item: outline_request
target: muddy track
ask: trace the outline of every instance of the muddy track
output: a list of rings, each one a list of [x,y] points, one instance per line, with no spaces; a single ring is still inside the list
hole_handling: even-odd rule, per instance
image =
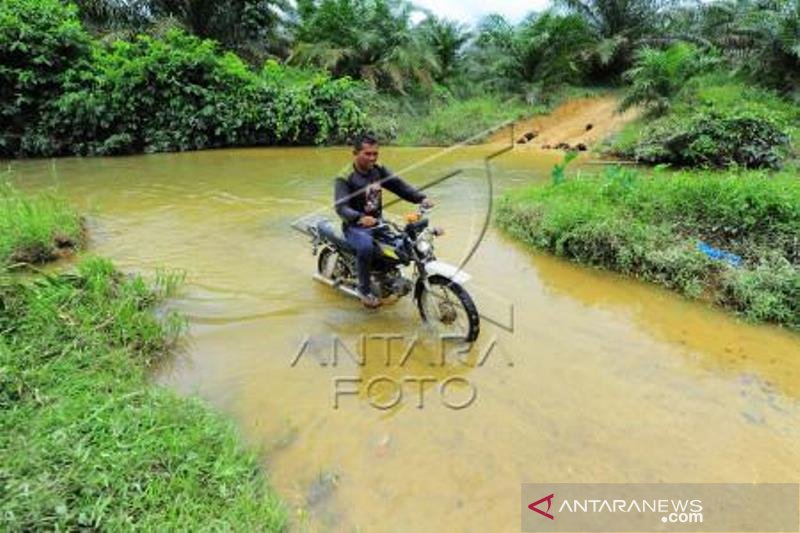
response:
[[[513,127],[514,140],[517,144],[525,147],[558,149],[575,148],[582,144],[589,150],[597,143],[621,129],[624,125],[637,117],[637,112],[634,108],[623,113],[617,112],[619,101],[615,96],[601,96],[571,100],[559,106],[551,114],[537,116],[517,122]],[[487,141],[491,143],[507,143],[511,134],[511,128],[505,128],[492,135]]]

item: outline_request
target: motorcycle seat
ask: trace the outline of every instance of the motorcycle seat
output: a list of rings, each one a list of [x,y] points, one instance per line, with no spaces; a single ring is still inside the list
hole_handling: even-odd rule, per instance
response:
[[[317,223],[317,229],[320,236],[330,242],[337,247],[354,253],[354,250],[344,237],[340,235],[331,222],[327,220],[323,220]]]

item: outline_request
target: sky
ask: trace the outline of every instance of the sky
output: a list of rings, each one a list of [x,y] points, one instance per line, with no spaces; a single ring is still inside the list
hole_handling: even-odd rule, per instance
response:
[[[428,9],[438,16],[457,20],[469,24],[474,24],[483,16],[490,13],[499,13],[505,16],[512,22],[519,22],[529,11],[541,11],[550,5],[550,0],[411,0],[414,4]]]

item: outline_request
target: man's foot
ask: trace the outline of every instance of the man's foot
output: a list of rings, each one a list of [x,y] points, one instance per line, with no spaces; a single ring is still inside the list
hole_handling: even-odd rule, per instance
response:
[[[371,293],[367,293],[359,291],[359,296],[361,301],[364,306],[368,308],[373,309],[377,308],[381,306],[381,302],[375,295]]]

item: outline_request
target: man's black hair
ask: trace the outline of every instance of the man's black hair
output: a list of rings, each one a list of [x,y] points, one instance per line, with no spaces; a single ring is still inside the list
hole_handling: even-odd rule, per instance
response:
[[[353,142],[353,146],[356,151],[362,151],[364,144],[374,145],[378,144],[378,139],[374,134],[370,133],[363,133],[356,136]]]

